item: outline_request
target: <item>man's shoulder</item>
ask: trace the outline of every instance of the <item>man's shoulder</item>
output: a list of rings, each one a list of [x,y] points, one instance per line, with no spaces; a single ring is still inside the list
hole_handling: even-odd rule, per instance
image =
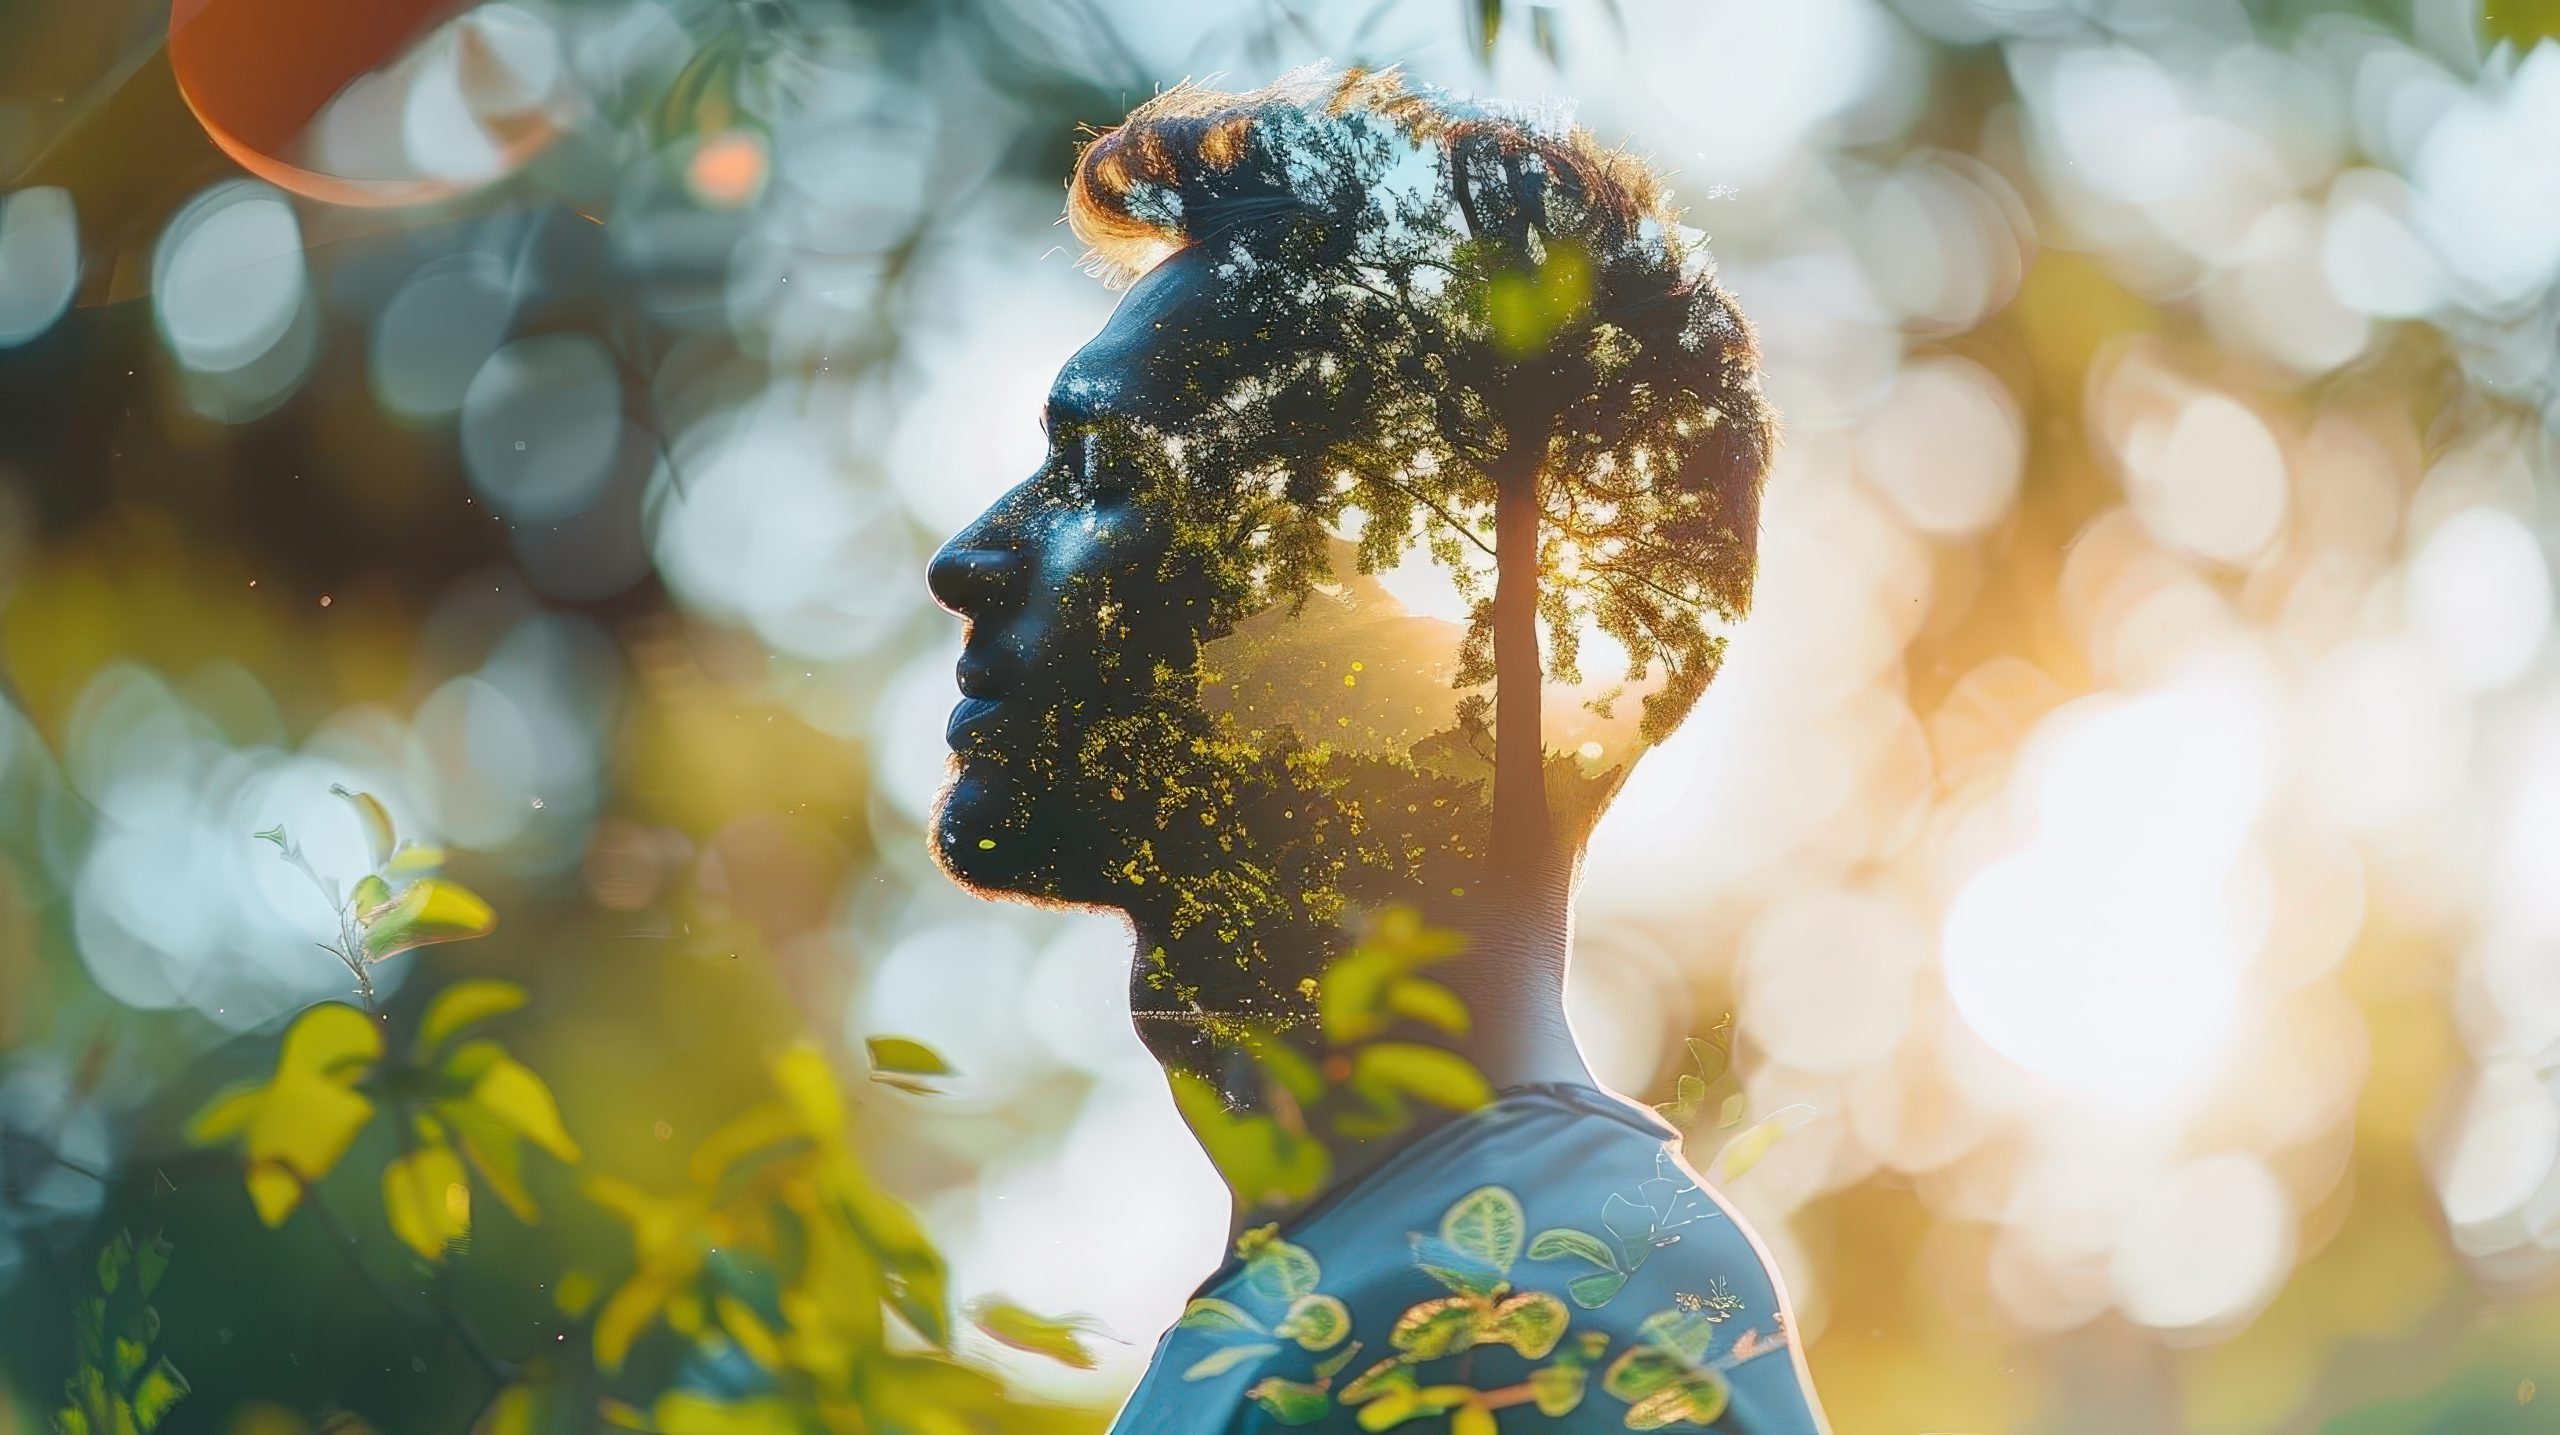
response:
[[[1779,1287],[1755,1241],[1658,1134],[1606,1113],[1555,1112],[1507,1133],[1531,1139],[1437,1152],[1433,1160],[1382,1174],[1366,1193],[1285,1234],[1277,1226],[1247,1233],[1229,1270],[1190,1304],[1162,1347],[1120,1429],[1219,1430],[1387,1428],[1411,1419],[1478,1407],[1526,1430],[1617,1429],[1640,1406],[1656,1424],[1691,1423],[1719,1431],[1809,1432],[1818,1428],[1798,1384]]]

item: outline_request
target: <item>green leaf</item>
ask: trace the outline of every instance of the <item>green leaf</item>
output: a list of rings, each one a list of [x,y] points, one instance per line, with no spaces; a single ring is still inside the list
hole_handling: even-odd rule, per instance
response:
[[[550,1089],[533,1071],[503,1055],[485,1065],[463,1102],[565,1162],[580,1160],[581,1150],[567,1132]]]
[[[1264,1327],[1249,1314],[1234,1303],[1212,1297],[1198,1297],[1190,1301],[1175,1324],[1177,1328],[1217,1332],[1233,1331],[1265,1334]]]
[[[442,848],[423,845],[404,839],[382,870],[382,875],[394,881],[403,881],[431,874],[444,864],[445,854]]]
[[[1319,1385],[1268,1377],[1246,1391],[1246,1398],[1257,1404],[1282,1426],[1312,1425],[1331,1411],[1333,1403],[1326,1391]]]
[[[1700,1077],[1690,1074],[1681,1074],[1676,1083],[1676,1102],[1684,1119],[1691,1118],[1702,1108],[1707,1094],[1706,1083]]]
[[[135,1387],[131,1402],[135,1424],[140,1431],[148,1432],[156,1428],[174,1407],[190,1390],[189,1384],[166,1357],[162,1357]]]
[[[95,1266],[96,1281],[101,1291],[111,1295],[117,1290],[125,1273],[131,1264],[134,1251],[133,1242],[129,1232],[119,1231],[116,1236],[101,1247]]]
[[[875,1036],[865,1040],[873,1072],[898,1076],[946,1076],[954,1074],[954,1070],[938,1052],[924,1043],[908,1038],[892,1036]]]
[[[1583,1399],[1587,1386],[1587,1373],[1581,1366],[1554,1364],[1532,1370],[1526,1378],[1534,1403],[1541,1413],[1551,1418],[1559,1418],[1573,1412]]]
[[[372,867],[378,869],[389,860],[397,846],[396,829],[384,804],[371,793],[353,791],[341,785],[332,784],[332,793],[348,801],[356,812],[368,843]]]
[[[1587,1309],[1597,1309],[1615,1297],[1629,1279],[1629,1275],[1623,1271],[1609,1270],[1589,1273],[1569,1281],[1567,1289],[1575,1304]]]
[[[1653,1345],[1640,1345],[1629,1349],[1609,1366],[1603,1377],[1603,1388],[1611,1397],[1633,1404],[1667,1387],[1688,1374],[1688,1368],[1673,1355]]]
[[[1361,1430],[1369,1432],[1383,1431],[1426,1413],[1421,1408],[1417,1389],[1408,1386],[1380,1389],[1360,1410],[1356,1421]]]
[[[1417,1384],[1407,1357],[1397,1356],[1376,1362],[1347,1385],[1339,1395],[1344,1404],[1361,1404],[1398,1390],[1411,1391]]]
[[[1480,1257],[1457,1249],[1441,1236],[1417,1234],[1410,1237],[1417,1266],[1452,1293],[1480,1297],[1489,1297],[1504,1286],[1506,1273]]]
[[[1552,1350],[1570,1323],[1570,1314],[1561,1300],[1544,1291],[1530,1291],[1514,1296],[1498,1305],[1482,1338],[1483,1342],[1508,1344],[1528,1360],[1542,1359]]]
[[[1796,1103],[1783,1108],[1730,1138],[1718,1152],[1709,1168],[1713,1179],[1720,1184],[1735,1181],[1755,1166],[1780,1137],[1810,1120],[1815,1113],[1810,1104]]]
[[[1526,1254],[1532,1260],[1580,1259],[1607,1270],[1617,1270],[1618,1256],[1605,1241],[1576,1228],[1551,1228],[1541,1232],[1529,1243]]]
[[[1419,976],[1406,976],[1389,983],[1385,993],[1385,1006],[1394,1014],[1458,1036],[1469,1030],[1470,1017],[1464,1002],[1449,987]]]
[[[1516,357],[1542,352],[1574,314],[1585,306],[1593,293],[1591,262],[1579,247],[1558,241],[1549,248],[1544,262],[1531,272],[1506,272],[1495,275],[1486,288],[1487,315],[1498,349]]]
[[[1535,4],[1530,12],[1533,43],[1538,52],[1553,66],[1562,67],[1563,56],[1560,28],[1553,6]]]
[[[1630,1271],[1642,1264],[1651,1251],[1657,1219],[1649,1207],[1628,1200],[1620,1194],[1611,1193],[1603,1203],[1602,1222],[1625,1255],[1624,1268]]]
[[[1332,963],[1323,976],[1318,995],[1319,1012],[1326,1039],[1337,1046],[1361,1040],[1383,1031],[1388,1022],[1383,1009],[1386,985],[1402,972],[1403,965],[1387,952],[1362,945]]]
[[[1704,1039],[1692,1037],[1685,1040],[1686,1047],[1698,1067],[1698,1075],[1702,1082],[1710,1085],[1722,1079],[1730,1069],[1731,1061],[1728,1018],[1718,1024],[1717,1035]]]
[[[1476,0],[1476,27],[1481,54],[1489,59],[1495,49],[1502,23],[1505,0]]]
[[[1317,1068],[1307,1057],[1285,1042],[1256,1034],[1248,1034],[1242,1040],[1257,1062],[1272,1079],[1303,1105],[1312,1106],[1324,1097],[1326,1083]]]
[[[417,1030],[413,1049],[420,1062],[429,1061],[459,1030],[521,1008],[528,998],[525,989],[516,983],[495,979],[469,979],[448,984],[431,1000]]]
[[[1094,1369],[1097,1361],[1084,1345],[1081,1336],[1093,1326],[1090,1317],[1075,1316],[1060,1318],[1044,1317],[1008,1302],[990,1299],[974,1302],[969,1316],[976,1327],[999,1342],[1013,1348],[1050,1357],[1076,1369]]]
[[[1404,1312],[1390,1332],[1389,1344],[1416,1360],[1430,1360],[1476,1345],[1486,1312],[1482,1304],[1464,1297],[1451,1296],[1422,1301]]]
[[[1657,1312],[1640,1323],[1636,1333],[1638,1339],[1669,1352],[1689,1366],[1701,1365],[1713,1340],[1715,1322],[1705,1314],[1674,1309]]]
[[[426,1145],[391,1162],[383,1173],[383,1195],[388,1223],[395,1234],[423,1259],[431,1263],[442,1261],[447,1246],[470,1233],[470,1212],[465,1169],[450,1145]]]
[[[1178,1110],[1214,1164],[1246,1208],[1292,1203],[1314,1194],[1331,1170],[1331,1157],[1319,1141],[1281,1129],[1272,1118],[1228,1112],[1216,1085],[1192,1073],[1175,1072],[1169,1080]]]
[[[273,827],[252,834],[253,839],[268,841],[277,847],[280,852],[289,852],[291,846],[284,827],[279,824]]]
[[[1239,1240],[1238,1249],[1244,1257],[1243,1280],[1249,1289],[1278,1302],[1293,1302],[1314,1292],[1322,1276],[1318,1262],[1305,1248],[1279,1238],[1273,1225],[1249,1232]]]
[[[1224,1347],[1196,1361],[1183,1372],[1185,1382],[1209,1379],[1226,1373],[1247,1362],[1276,1353],[1281,1347],[1270,1342],[1255,1342]]]
[[[1518,1198],[1501,1186],[1487,1185],[1464,1195],[1444,1213],[1440,1226],[1440,1237],[1458,1251],[1476,1259],[1507,1275],[1521,1253],[1526,1222]]]
[[[350,904],[361,919],[369,916],[391,903],[394,895],[390,884],[378,875],[368,874],[356,883],[350,894]]]
[[[1331,1295],[1309,1294],[1298,1297],[1274,1331],[1280,1337],[1294,1341],[1309,1352],[1321,1352],[1332,1348],[1347,1336],[1351,1327],[1351,1317],[1344,1303]]]
[[[1685,1422],[1706,1426],[1721,1417],[1728,1403],[1729,1389],[1723,1377],[1715,1371],[1688,1372],[1667,1386],[1634,1403],[1623,1419],[1627,1429],[1641,1431],[1658,1429]]]
[[[411,884],[389,907],[379,908],[366,921],[362,956],[371,964],[422,946],[481,937],[495,928],[495,913],[481,897],[458,884],[439,878],[423,878]]]
[[[138,1246],[135,1256],[139,1295],[146,1301],[152,1297],[169,1264],[174,1247],[166,1238],[157,1236]]]
[[[1435,1106],[1454,1111],[1472,1110],[1490,1103],[1494,1093],[1479,1070],[1464,1058],[1443,1048],[1415,1043],[1377,1042],[1360,1048],[1354,1058],[1352,1085],[1381,1109],[1400,1106],[1397,1095],[1409,1095]]]

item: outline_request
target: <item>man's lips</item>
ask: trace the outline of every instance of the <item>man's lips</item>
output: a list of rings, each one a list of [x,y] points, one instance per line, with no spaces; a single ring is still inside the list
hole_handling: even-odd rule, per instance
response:
[[[946,729],[946,742],[954,752],[966,752],[973,746],[975,727],[1002,708],[1002,701],[992,698],[964,696],[951,713]]]

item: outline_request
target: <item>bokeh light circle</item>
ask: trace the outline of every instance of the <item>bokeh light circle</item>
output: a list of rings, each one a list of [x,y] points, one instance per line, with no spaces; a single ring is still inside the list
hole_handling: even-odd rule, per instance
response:
[[[81,271],[77,216],[70,190],[44,185],[0,195],[0,349],[24,344],[45,333],[69,307]]]
[[[615,365],[600,342],[584,334],[552,333],[522,338],[487,356],[461,398],[461,445],[473,487],[504,515],[520,523],[547,523],[578,514],[594,501],[610,478],[623,432],[621,388]]]
[[[306,296],[306,265],[300,226],[281,192],[255,181],[230,181],[206,191],[177,214],[164,231],[155,254],[153,291],[161,333],[174,355],[190,369],[214,375],[242,369],[274,349],[292,327]]]

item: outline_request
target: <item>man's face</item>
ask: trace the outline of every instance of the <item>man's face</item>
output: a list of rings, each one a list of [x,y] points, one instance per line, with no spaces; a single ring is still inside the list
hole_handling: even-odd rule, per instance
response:
[[[936,818],[936,853],[955,878],[981,889],[1079,903],[1110,902],[1117,847],[1105,807],[1130,798],[1131,743],[1151,712],[1191,700],[1180,679],[1192,670],[1204,609],[1182,577],[1172,514],[1155,491],[1162,471],[1137,450],[1178,415],[1185,348],[1220,320],[1214,274],[1186,254],[1161,266],[1135,285],[1097,336],[1061,369],[1042,418],[1049,449],[1041,468],[948,542],[931,564],[930,583],[937,599],[967,621],[967,639],[957,670],[962,696],[946,731],[956,762]]]
[[[1488,606],[1491,512],[1484,498],[1430,478],[1454,472],[1436,408],[1393,390],[1388,377],[1422,369],[1414,353],[1347,318],[1338,295],[1250,254],[1201,246],[1172,257],[1136,284],[1100,333],[1062,368],[1047,405],[1048,454],[1040,469],[950,541],[930,566],[934,595],[969,623],[949,741],[957,760],[936,819],[936,854],[953,877],[982,891],[1162,913],[1177,931],[1199,921],[1243,941],[1274,923],[1330,919],[1361,903],[1476,887],[1488,846],[1493,765],[1487,654],[1470,638]],[[1554,805],[1577,840],[1634,757],[1638,707],[1616,665],[1586,682],[1549,682],[1539,730]],[[1471,527],[1429,532],[1426,513]]]

